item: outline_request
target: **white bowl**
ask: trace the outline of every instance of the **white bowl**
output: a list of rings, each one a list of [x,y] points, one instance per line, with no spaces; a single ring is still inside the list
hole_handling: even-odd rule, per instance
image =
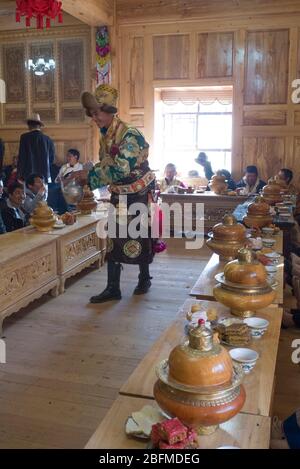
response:
[[[268,274],[276,274],[277,272],[277,266],[275,265],[267,265],[269,266],[265,266],[265,268]]]
[[[276,241],[275,239],[269,238],[263,238],[262,240],[263,246],[268,247],[273,247],[275,245]]]
[[[259,354],[254,350],[246,348],[235,348],[229,351],[229,352],[232,359],[240,363],[244,364],[253,364],[253,366],[259,357]]]
[[[273,235],[274,233],[274,228],[267,227],[263,227],[262,230],[262,232],[266,234]]]
[[[264,254],[265,256],[266,257],[267,257],[272,260],[279,260],[281,256],[280,254],[274,251],[273,252]]]
[[[244,319],[244,321],[250,328],[259,329],[267,329],[269,325],[269,321],[265,320],[266,319],[255,317],[251,317],[253,318],[248,318]]]
[[[228,450],[235,449],[240,449],[239,447],[231,446],[223,446],[216,448],[220,450],[225,450],[230,449]]]
[[[260,339],[265,333],[266,332],[269,325],[269,323],[267,320],[260,318],[252,317],[254,318],[248,318],[243,321],[248,325],[250,329],[252,337],[256,339]]]

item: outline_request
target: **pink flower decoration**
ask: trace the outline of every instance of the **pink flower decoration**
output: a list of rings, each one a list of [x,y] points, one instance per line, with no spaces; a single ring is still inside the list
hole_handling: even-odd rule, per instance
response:
[[[164,252],[167,248],[167,246],[165,242],[161,240],[157,240],[155,244],[154,245],[154,252],[158,254],[159,253]]]

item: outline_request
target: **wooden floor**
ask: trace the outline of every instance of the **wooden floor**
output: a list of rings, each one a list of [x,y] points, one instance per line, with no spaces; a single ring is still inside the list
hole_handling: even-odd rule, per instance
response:
[[[137,281],[137,269],[127,265],[122,273],[122,284],[123,300],[119,302],[96,306],[87,305],[90,295],[97,293],[105,286],[106,268],[100,272],[92,270],[68,282],[65,294],[55,299],[45,297],[19,313],[6,320],[4,324],[4,333],[7,346],[7,365],[0,365],[0,448],[83,448],[86,443],[117,396],[119,389],[153,343],[172,320],[174,315],[187,297],[191,288],[207,262],[209,254],[205,248],[200,251],[185,251],[181,240],[173,240],[169,245],[168,252],[157,256],[152,267],[153,287],[147,296],[133,298],[132,293]],[[275,401],[275,407],[282,415],[300,405],[300,385],[299,366],[290,364],[291,339],[297,332],[283,331],[277,372],[278,394]]]

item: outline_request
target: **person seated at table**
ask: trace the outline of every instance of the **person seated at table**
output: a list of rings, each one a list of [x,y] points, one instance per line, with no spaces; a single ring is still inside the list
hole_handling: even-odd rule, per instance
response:
[[[79,161],[80,157],[80,153],[78,150],[74,149],[69,149],[66,157],[67,163],[62,166],[55,180],[56,183],[60,183],[63,179],[65,179],[74,172],[83,170],[83,166]]]
[[[2,216],[0,211],[0,235],[5,234],[6,232],[6,228],[3,221]]]
[[[228,189],[232,191],[235,191],[236,187],[236,183],[235,182],[232,178],[231,174],[228,170],[224,169],[221,169],[219,172],[220,174],[226,178],[227,186],[228,184]]]
[[[236,188],[239,189],[240,194],[245,195],[252,195],[259,194],[265,185],[266,187],[266,182],[265,182],[259,178],[258,170],[257,167],[252,165],[247,167],[245,173],[244,177],[237,183]]]
[[[25,192],[25,199],[24,206],[25,212],[30,216],[34,210],[39,202],[47,201],[47,187],[44,183],[44,178],[37,174],[33,174],[28,177],[26,181]]]
[[[200,176],[199,177],[199,172],[195,170],[192,170],[188,172],[188,178],[199,178]]]
[[[2,208],[6,206],[6,194],[4,190],[4,184],[2,179],[0,177],[0,213],[2,209]]]
[[[212,169],[211,164],[208,160],[208,157],[205,152],[200,152],[198,156],[195,160],[195,162],[202,166],[203,168],[206,179],[209,181],[211,180],[214,173]]]
[[[300,408],[292,414],[292,415],[282,422],[277,416],[274,416],[272,420],[271,442],[270,447],[272,449],[300,449]]]
[[[2,218],[6,228],[6,232],[11,232],[22,228],[27,225],[27,217],[23,206],[25,199],[24,185],[16,182],[8,187],[8,198],[6,202],[6,206],[2,209]]]
[[[166,192],[170,187],[175,186],[179,186],[185,188],[185,184],[178,179],[176,178],[177,174],[176,166],[172,163],[168,163],[166,167],[164,173],[164,178],[160,181],[158,185],[159,185],[160,192]]]
[[[285,168],[281,168],[277,175],[277,178],[282,181],[287,185],[289,193],[292,194],[296,195],[298,192],[295,186],[292,182],[293,178],[293,171],[290,171],[292,170]]]
[[[12,164],[7,166],[3,168],[3,175],[4,187],[7,188],[11,185],[17,182],[17,172],[18,156],[14,156],[12,162]]]

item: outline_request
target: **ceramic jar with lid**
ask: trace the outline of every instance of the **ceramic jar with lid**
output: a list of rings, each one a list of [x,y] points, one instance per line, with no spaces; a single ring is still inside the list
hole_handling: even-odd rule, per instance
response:
[[[45,232],[51,231],[56,222],[56,218],[52,209],[48,206],[46,202],[39,202],[37,206],[33,212],[31,217],[30,220],[30,224],[35,227],[38,231]]]
[[[84,186],[83,191],[83,196],[82,200],[78,203],[77,207],[83,215],[88,215],[92,213],[96,208],[97,206],[97,202],[95,201],[94,194],[89,188],[88,186]]]
[[[168,414],[177,418],[187,425],[195,428],[200,434],[209,434],[215,431],[218,425],[234,417],[241,409],[245,401],[245,392],[242,383],[243,373],[239,367],[233,364],[232,360],[227,350],[218,343],[214,341],[211,329],[206,328],[204,320],[200,320],[198,326],[190,330],[188,340],[173,349],[168,360],[161,362],[157,369],[158,379],[154,387],[154,396],[160,407]]]
[[[217,174],[213,176],[209,184],[209,187],[211,191],[218,195],[221,195],[227,192],[228,186],[226,182],[226,178],[223,176],[219,174]]]
[[[216,280],[220,283],[212,290],[217,301],[223,304],[231,309],[231,313],[237,316],[244,318],[250,317],[255,315],[255,311],[268,306],[275,301],[276,292],[269,284],[267,280],[267,272],[265,268],[256,258],[255,254],[249,249],[241,249],[238,254],[238,259],[229,263],[225,266],[224,273],[216,275]]]
[[[283,187],[274,179],[276,178],[271,178],[268,182],[268,184],[263,188],[262,193],[263,196],[266,202],[270,205],[274,205],[277,203],[282,202]]]
[[[212,230],[208,235],[210,239],[206,243],[209,248],[220,256],[220,260],[227,260],[229,261],[235,259],[239,250],[246,245],[246,231],[245,227],[241,224],[237,222],[236,218],[230,214],[226,214],[223,218],[222,222],[214,226]]]
[[[269,225],[273,223],[273,218],[270,213],[270,208],[269,204],[265,201],[264,197],[258,196],[253,203],[248,206],[247,214],[243,219],[243,221],[247,227],[252,228],[261,228]]]

